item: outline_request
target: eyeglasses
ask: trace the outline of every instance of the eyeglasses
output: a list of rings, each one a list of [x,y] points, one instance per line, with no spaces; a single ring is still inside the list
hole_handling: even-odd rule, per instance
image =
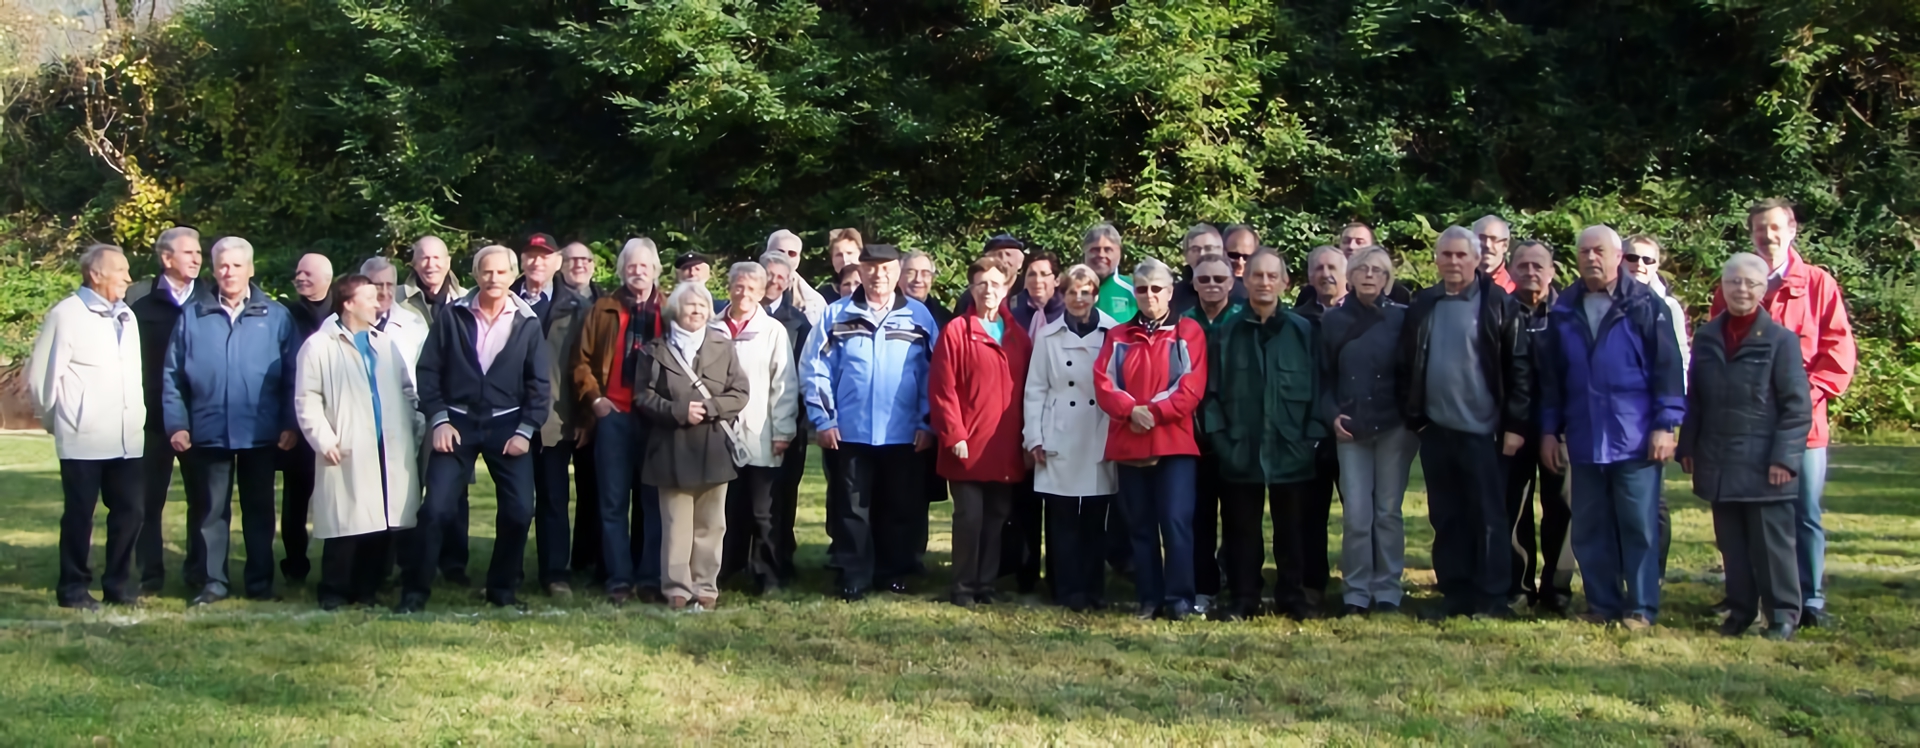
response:
[[[1156,295],[1168,293],[1170,290],[1170,286],[1146,285],[1137,287],[1138,292],[1144,294],[1152,294]]]
[[[1658,264],[1659,260],[1657,257],[1637,254],[1627,254],[1623,256],[1623,261],[1627,263],[1635,263],[1649,266]]]
[[[1196,276],[1194,281],[1199,284],[1225,284],[1231,282],[1231,276],[1227,275],[1207,275],[1203,276]]]
[[[1188,251],[1198,251],[1203,254],[1218,253],[1223,249],[1222,245],[1218,244],[1212,244],[1194,243],[1187,246]]]
[[[1354,266],[1349,273],[1363,276],[1379,275],[1384,276],[1390,274],[1387,269],[1371,265],[1363,265]]]
[[[1762,280],[1753,280],[1734,278],[1723,278],[1722,281],[1723,286],[1729,286],[1734,288],[1755,289],[1761,289],[1768,285],[1766,281]]]

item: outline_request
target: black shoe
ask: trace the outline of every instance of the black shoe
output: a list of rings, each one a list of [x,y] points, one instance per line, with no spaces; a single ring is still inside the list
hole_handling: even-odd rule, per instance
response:
[[[1555,595],[1549,598],[1544,598],[1534,605],[1536,615],[1543,617],[1563,618],[1567,616],[1571,602],[1570,598],[1559,595]]]
[[[910,592],[907,584],[901,580],[896,580],[885,583],[882,587],[886,591],[895,594],[906,595]]]
[[[763,579],[756,582],[755,587],[755,594],[760,597],[766,597],[778,595],[783,591],[782,583],[776,576],[775,578]]]
[[[1400,604],[1390,603],[1383,603],[1375,602],[1371,610],[1372,614],[1385,615],[1402,615],[1402,610]]]
[[[108,594],[104,596],[104,605],[120,607],[132,607],[137,608],[144,607],[147,603],[146,596],[139,594],[130,595],[116,594]]]
[[[450,584],[463,587],[469,587],[473,586],[472,580],[465,569],[461,568],[455,568],[442,570],[442,577]]]
[[[1798,623],[1798,628],[1833,628],[1838,621],[1823,608],[1815,608],[1809,607],[1803,609],[1801,617]]]
[[[346,604],[346,600],[342,598],[333,596],[323,596],[318,600],[319,608],[323,611],[332,612],[337,610]]]
[[[1764,638],[1776,641],[1791,641],[1796,633],[1796,625],[1790,620],[1776,621],[1774,625],[1767,628],[1763,634]]]
[[[1724,637],[1740,637],[1745,635],[1753,625],[1755,618],[1746,616],[1731,615],[1718,627],[1718,633]]]
[[[950,601],[953,605],[969,610],[975,608],[976,604],[976,596],[963,592],[951,594]]]
[[[202,591],[191,600],[190,605],[194,607],[208,606],[228,599],[228,595],[208,589]]]
[[[1157,606],[1150,604],[1141,604],[1136,611],[1135,618],[1139,620],[1154,620],[1158,615],[1160,610]]]
[[[973,596],[976,603],[983,605],[992,605],[1000,601],[996,597],[996,593],[990,590],[976,593]]]
[[[1179,601],[1165,607],[1165,618],[1172,622],[1181,622],[1193,615],[1193,609],[1191,603],[1184,601]]]
[[[1241,606],[1237,605],[1214,605],[1206,616],[1209,620],[1220,622],[1235,622],[1243,620],[1247,617],[1241,612]]]
[[[1370,610],[1365,606],[1353,604],[1348,604],[1343,607],[1340,617],[1366,617],[1370,614]]]
[[[493,592],[489,591],[485,596],[486,602],[497,608],[511,608],[521,612],[529,610],[527,604],[519,600],[514,592],[510,591]]]
[[[1711,606],[1711,612],[1718,614],[1727,614],[1732,612],[1732,609],[1727,598],[1724,597]]]
[[[403,594],[400,600],[392,609],[393,613],[403,615],[424,612],[427,602],[427,596],[418,594]]]
[[[866,596],[866,591],[860,588],[854,587],[844,587],[839,590],[839,596],[841,600],[851,603],[863,600]]]
[[[147,581],[143,580],[140,584],[140,590],[142,594],[150,596],[156,596],[160,594],[164,587],[164,579]]]
[[[89,595],[74,599],[61,601],[57,602],[60,607],[80,610],[86,612],[99,612],[101,609],[101,603]]]
[[[635,593],[635,597],[643,604],[663,604],[666,600],[659,587],[639,587]]]
[[[1419,620],[1427,622],[1439,622],[1452,617],[1446,606],[1429,607],[1421,610],[1418,615]]]

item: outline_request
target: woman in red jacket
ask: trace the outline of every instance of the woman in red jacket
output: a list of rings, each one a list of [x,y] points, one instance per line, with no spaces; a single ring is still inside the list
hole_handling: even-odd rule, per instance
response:
[[[1133,279],[1138,314],[1131,322],[1112,328],[1094,365],[1096,403],[1110,418],[1105,458],[1119,464],[1120,502],[1132,540],[1140,619],[1163,617],[1177,621],[1192,613],[1195,591],[1192,523],[1195,506],[1195,473],[1198,451],[1193,432],[1193,416],[1204,394],[1207,375],[1207,351],[1204,333],[1196,321],[1170,313],[1173,274],[1165,264],[1148,258],[1136,267]]]
[[[979,602],[991,602],[1000,559],[1002,530],[1011,511],[1014,487],[1027,475],[1026,455],[1022,447],[1023,395],[1031,348],[1029,339],[1018,324],[1009,324],[1003,307],[1009,280],[1001,266],[981,259],[968,268],[972,309],[944,326],[933,353],[928,387],[932,426],[940,441],[937,472],[950,483],[954,507],[952,528],[954,585],[951,602],[969,609]]]

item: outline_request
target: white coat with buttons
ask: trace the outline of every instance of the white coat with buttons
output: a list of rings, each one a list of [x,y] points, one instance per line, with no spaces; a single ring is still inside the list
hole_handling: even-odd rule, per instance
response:
[[[1097,310],[1099,331],[1083,337],[1067,329],[1065,317],[1048,322],[1036,333],[1024,395],[1023,445],[1029,452],[1038,446],[1044,450],[1046,461],[1035,466],[1035,489],[1039,493],[1065,497],[1105,496],[1117,493],[1116,465],[1104,459],[1109,420],[1094,402],[1093,367],[1107,333],[1117,323],[1105,313]]]

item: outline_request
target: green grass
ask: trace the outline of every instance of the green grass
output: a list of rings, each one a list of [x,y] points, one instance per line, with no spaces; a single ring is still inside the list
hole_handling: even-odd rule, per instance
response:
[[[1914,744],[1920,730],[1920,494],[1915,488],[1920,448],[1836,447],[1829,496],[1831,598],[1843,625],[1787,644],[1713,636],[1716,556],[1703,506],[1670,474],[1676,538],[1661,627],[1642,636],[1559,621],[1417,623],[1411,619],[1142,623],[1122,614],[1076,615],[1028,601],[971,614],[921,598],[886,597],[851,605],[825,599],[823,511],[817,473],[809,480],[802,516],[802,588],[769,602],[729,593],[714,614],[672,615],[657,607],[609,608],[585,593],[560,606],[536,596],[529,614],[495,612],[451,589],[439,592],[430,615],[404,620],[375,612],[320,613],[308,589],[291,590],[285,603],[227,602],[210,611],[186,612],[177,574],[164,597],[145,609],[82,614],[53,607],[59,498],[57,466],[46,438],[0,435],[0,673],[0,744],[264,744],[645,743],[1122,744],[1163,743],[1514,744],[1733,743]],[[1431,584],[1424,496],[1408,496],[1409,576]],[[488,557],[492,496],[482,480],[473,511],[476,568]],[[936,509],[930,590],[944,580],[947,508]],[[177,572],[184,514],[177,483],[167,519],[173,570]]]

